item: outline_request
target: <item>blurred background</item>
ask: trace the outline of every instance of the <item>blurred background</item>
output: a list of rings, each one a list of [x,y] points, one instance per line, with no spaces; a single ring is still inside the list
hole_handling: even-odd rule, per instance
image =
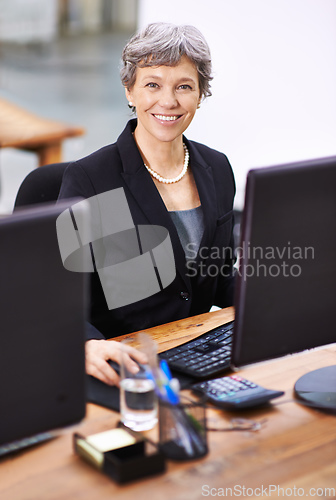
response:
[[[119,77],[119,64],[122,48],[133,32],[150,22],[163,21],[194,25],[202,31],[210,46],[213,60],[214,78],[212,85],[213,96],[203,102],[186,134],[189,139],[197,140],[226,153],[234,169],[237,185],[236,210],[243,209],[246,172],[252,168],[336,154],[336,0],[195,0],[191,2],[146,0],[0,0],[0,97],[42,117],[84,127],[87,134],[64,141],[63,159],[71,162],[107,144],[115,141],[131,116]],[[38,165],[36,154],[3,147],[0,151],[0,214],[10,212],[19,186],[25,176]]]

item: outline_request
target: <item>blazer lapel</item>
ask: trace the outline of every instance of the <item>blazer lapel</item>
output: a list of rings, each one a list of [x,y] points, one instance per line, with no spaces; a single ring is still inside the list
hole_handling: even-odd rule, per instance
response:
[[[209,247],[213,239],[216,228],[218,215],[217,212],[217,197],[215,185],[211,166],[207,164],[193,143],[184,139],[187,145],[190,153],[190,160],[203,211],[204,221],[204,231],[200,246],[202,249],[202,258],[209,254],[210,249]],[[196,264],[200,259],[200,255],[199,252],[196,260]]]

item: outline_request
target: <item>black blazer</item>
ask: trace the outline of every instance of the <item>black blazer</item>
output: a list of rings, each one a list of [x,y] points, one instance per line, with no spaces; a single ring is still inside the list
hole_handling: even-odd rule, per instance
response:
[[[203,209],[205,228],[195,266],[192,270],[187,268],[184,251],[174,224],[150,175],[144,167],[141,156],[132,135],[137,120],[130,120],[116,143],[103,148],[84,158],[69,165],[64,176],[59,198],[82,197],[87,198],[123,186],[135,225],[146,224],[165,226],[169,231],[175,258],[176,276],[174,280],[169,286],[152,296],[127,306],[109,310],[98,277],[91,274],[91,323],[88,333],[88,338],[108,338],[169,322],[209,311],[212,305],[223,307],[232,305],[234,283],[233,268],[233,238],[232,234],[233,218],[232,208],[235,191],[235,184],[231,167],[225,155],[196,142],[184,139],[190,153],[190,165],[192,169]]]

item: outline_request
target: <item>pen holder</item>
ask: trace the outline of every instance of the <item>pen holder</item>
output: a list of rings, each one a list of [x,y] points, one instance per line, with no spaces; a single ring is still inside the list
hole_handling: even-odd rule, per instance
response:
[[[198,402],[192,401],[188,399],[184,399],[179,403],[175,405],[164,401],[159,400],[159,444],[161,452],[169,459],[182,461],[200,458],[206,455],[208,451],[206,424],[206,415],[205,406]]]

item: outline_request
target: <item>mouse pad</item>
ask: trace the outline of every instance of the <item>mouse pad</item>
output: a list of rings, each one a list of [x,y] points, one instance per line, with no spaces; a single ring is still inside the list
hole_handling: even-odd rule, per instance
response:
[[[110,386],[91,376],[88,375],[86,376],[87,380],[87,401],[113,410],[118,412],[120,411],[119,402],[119,388],[115,386]],[[187,388],[190,384],[195,382],[192,378],[184,375],[173,373],[174,377],[178,378],[182,389]]]
[[[119,388],[115,386],[110,386],[93,377],[88,375],[87,377],[87,401],[113,410],[119,412]]]

